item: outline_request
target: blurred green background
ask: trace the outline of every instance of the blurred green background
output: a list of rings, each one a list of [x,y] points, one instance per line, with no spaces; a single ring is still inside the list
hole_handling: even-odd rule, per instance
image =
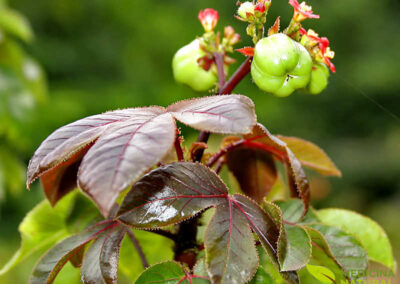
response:
[[[24,191],[23,169],[42,140],[58,127],[83,117],[113,109],[149,105],[167,105],[178,100],[200,95],[174,82],[171,70],[171,58],[177,50],[203,31],[196,18],[199,10],[208,7],[216,8],[220,13],[219,29],[230,24],[243,35],[243,45],[249,45],[251,41],[244,36],[245,25],[233,18],[236,0],[213,1],[209,0],[56,0],[12,0],[9,5],[26,16],[36,34],[31,43],[18,42],[27,52],[41,64],[47,75],[49,92],[47,99],[37,99],[22,118],[0,120],[0,160],[5,170],[12,166],[18,170],[0,171],[0,268],[19,246],[18,225],[26,213],[44,197],[37,183],[30,192]],[[382,225],[389,235],[398,260],[400,255],[400,228],[398,220],[400,212],[400,53],[400,2],[396,0],[314,0],[309,2],[322,19],[306,21],[304,25],[329,38],[337,56],[334,60],[338,73],[330,77],[330,87],[320,96],[311,96],[297,93],[283,100],[260,92],[248,76],[235,91],[247,95],[255,101],[259,121],[267,126],[272,133],[301,137],[316,143],[326,150],[343,173],[343,179],[327,179],[310,174],[314,198],[313,202],[316,207],[340,207],[352,209],[372,217]],[[0,283],[25,283],[36,257],[34,256],[5,276],[0,277]],[[272,24],[280,14],[283,28],[292,16],[292,8],[284,1],[273,0],[268,23]],[[235,53],[238,64],[231,67],[231,71],[245,58]]]

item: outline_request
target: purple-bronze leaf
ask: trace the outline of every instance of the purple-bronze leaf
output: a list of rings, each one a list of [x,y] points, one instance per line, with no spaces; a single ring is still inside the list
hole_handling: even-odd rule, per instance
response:
[[[171,114],[165,112],[164,108],[156,107],[137,109],[137,110],[131,118],[115,125],[111,126],[104,131],[93,147],[89,150],[83,159],[78,174],[78,182],[81,189],[85,192],[93,199],[100,209],[104,216],[108,216],[112,207],[121,191],[133,184],[136,180],[150,168],[159,162],[170,150],[174,144],[176,133],[176,128],[175,121]]]
[[[27,188],[33,181],[40,176],[45,192],[46,196],[53,206],[63,196],[76,186],[76,172],[82,158],[95,141],[104,131],[110,125],[130,118],[135,109],[126,109],[115,111],[107,112],[103,114],[91,116],[77,121],[62,127],[55,131],[45,140],[41,144],[30,161],[27,173]],[[68,177],[64,177],[67,173]]]
[[[93,240],[97,239],[100,235],[117,226],[119,223],[112,221],[108,221],[96,225],[81,233],[68,238],[53,247],[42,257],[36,265],[29,280],[29,284],[35,284],[52,283],[64,265],[88,243]]]
[[[205,166],[198,163],[182,162],[178,162],[161,167],[152,171],[137,182],[132,188],[123,201],[117,214],[119,220],[127,224],[137,228],[156,228],[181,222],[212,206],[216,206],[227,198],[228,194],[226,186],[215,173]]]
[[[263,125],[257,124],[254,128],[251,134],[244,137],[256,146],[265,147],[265,150],[273,154],[284,163],[286,168],[291,195],[293,197],[300,198],[305,205],[303,215],[307,213],[309,207],[310,197],[310,193],[309,184],[307,178],[300,162],[286,144],[286,143],[270,133]]]
[[[103,246],[101,251],[100,262],[100,266],[103,278],[107,284],[118,284],[118,271],[119,257],[121,245],[123,239],[128,229],[124,226],[119,226],[113,230],[108,236]]]
[[[206,263],[212,283],[246,283],[252,278],[256,271],[258,266],[258,257],[254,242],[254,239],[246,217],[239,208],[235,205],[231,199],[229,199],[217,206],[215,214],[208,226],[205,236]]]
[[[226,158],[227,164],[230,170],[234,175],[239,183],[242,190],[245,194],[259,203],[262,202],[276,182],[277,174],[275,163],[270,153],[256,149],[245,147],[239,147],[227,152]]]
[[[199,130],[224,134],[245,134],[250,133],[253,127],[256,123],[256,116],[254,108],[254,103],[248,97],[239,95],[224,95],[222,96],[213,96],[181,101],[171,105],[167,110],[173,114],[176,119],[185,124]]]
[[[82,282],[86,284],[97,284],[99,283],[116,284],[118,280],[118,269],[119,253],[122,240],[126,233],[126,227],[121,225],[120,225],[100,234],[98,238],[94,241],[85,254],[81,270]]]

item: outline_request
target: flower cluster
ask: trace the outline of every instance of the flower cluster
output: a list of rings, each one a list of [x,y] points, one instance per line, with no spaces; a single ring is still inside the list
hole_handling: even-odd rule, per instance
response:
[[[289,4],[294,8],[294,13],[293,17],[294,21],[298,22],[298,23],[308,18],[316,18],[316,19],[320,18],[320,16],[313,13],[312,7],[307,5],[306,2],[302,2],[301,4],[296,0],[289,0]]]

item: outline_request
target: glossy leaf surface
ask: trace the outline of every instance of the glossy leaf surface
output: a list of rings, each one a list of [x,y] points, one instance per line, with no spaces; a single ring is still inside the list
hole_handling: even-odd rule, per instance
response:
[[[270,153],[247,147],[240,147],[228,152],[226,156],[227,165],[238,181],[243,192],[248,196],[260,203],[269,192],[276,182],[277,174],[275,163]]]
[[[395,267],[392,250],[389,240],[384,230],[375,222],[369,218],[354,212],[342,209],[326,209],[322,210],[319,210],[317,214],[323,223],[330,226],[334,226],[352,234],[359,240],[367,252],[369,259],[383,264],[392,269]]]
[[[172,147],[175,140],[176,130],[175,122],[171,115],[166,113],[164,109],[156,107],[137,109],[132,117],[124,122],[113,125],[106,129],[99,139],[84,157],[80,167],[78,176],[79,180],[79,185],[96,203],[104,215],[108,215],[110,210],[117,198],[120,192],[129,186],[146,171],[160,161],[169,151]]]
[[[172,113],[177,120],[196,129],[215,133],[228,134],[243,134],[250,133],[253,127],[256,123],[256,116],[254,108],[254,104],[248,97],[239,95],[226,95],[222,96],[216,96],[187,100],[178,102],[168,107],[168,111]]]
[[[284,141],[297,158],[299,159],[303,166],[311,168],[324,175],[341,177],[342,174],[332,161],[322,149],[316,145],[308,141],[299,138],[293,137],[282,136],[278,135],[277,137],[281,140]]]
[[[120,207],[118,214],[118,219],[125,223],[138,228],[152,228],[164,226],[180,222],[211,206],[215,206],[226,199],[228,194],[226,186],[216,174],[201,164],[185,162],[186,163],[174,163],[158,169],[154,170],[136,183],[127,195]]]

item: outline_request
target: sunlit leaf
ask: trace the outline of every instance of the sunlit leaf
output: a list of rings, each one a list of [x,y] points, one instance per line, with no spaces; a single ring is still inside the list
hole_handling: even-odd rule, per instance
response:
[[[75,193],[69,195],[63,200],[56,207],[52,208],[48,201],[43,201],[28,213],[19,226],[19,230],[21,235],[21,245],[19,249],[4,267],[0,271],[0,275],[4,274],[36,251],[44,251],[49,248],[54,244],[68,235],[68,233],[66,221],[70,207],[75,198]]]
[[[312,276],[313,276],[322,283],[335,283],[335,276],[333,272],[327,268],[322,266],[310,265],[306,265],[307,269]]]
[[[83,158],[78,175],[79,181],[79,185],[96,203],[104,215],[108,215],[118,196],[122,191],[136,181],[140,176],[157,163],[167,154],[172,147],[175,140],[176,132],[175,122],[172,116],[165,112],[164,108],[153,107],[149,108],[137,109],[132,113],[131,118],[117,124],[112,125],[106,129],[99,139]]]
[[[138,228],[154,228],[176,223],[184,220],[211,206],[215,206],[226,199],[228,193],[226,187],[217,175],[201,164],[184,162],[186,163],[173,163],[157,169],[145,176],[134,185],[132,189],[127,195],[121,205],[118,214],[118,219],[125,223]]]
[[[307,178],[299,160],[295,156],[291,150],[287,147],[286,143],[274,136],[261,124],[257,124],[253,129],[251,134],[244,136],[250,142],[248,144],[252,146],[274,154],[276,158],[281,160],[285,164],[288,176],[288,181],[292,197],[300,198],[304,204],[304,209],[303,216],[308,211],[310,196],[309,184]]]
[[[286,143],[290,149],[300,161],[302,165],[313,169],[320,173],[325,175],[336,176],[341,177],[341,173],[339,169],[335,165],[323,150],[316,145],[308,141],[299,138],[282,136],[278,135],[277,137]]]
[[[334,226],[354,235],[361,243],[364,248],[367,252],[369,259],[381,263],[394,271],[395,265],[392,250],[389,240],[384,230],[375,222],[369,218],[354,212],[342,209],[325,209],[317,211],[317,214],[323,223],[330,226]]]
[[[38,262],[35,267],[30,278],[29,283],[34,284],[52,283],[61,269],[75,253],[76,253],[84,246],[91,241],[97,239],[102,234],[116,226],[116,222],[109,222],[94,226],[87,230],[81,233],[68,238],[59,243],[48,251]]]
[[[177,120],[194,128],[199,130],[225,134],[233,134],[238,133],[243,134],[250,133],[253,127],[256,123],[256,116],[254,108],[254,104],[248,97],[239,95],[225,95],[223,96],[218,96],[206,97],[182,101],[176,103],[168,107],[168,111],[172,113]]]
[[[258,259],[253,237],[246,217],[243,213],[231,200],[228,200],[217,207],[215,214],[208,226],[205,236],[206,263],[211,279],[215,283],[245,283],[251,279],[257,269],[258,263]]]
[[[277,177],[277,170],[273,159],[270,153],[246,147],[240,147],[227,152],[226,158],[227,164],[229,168],[233,173],[237,179],[243,192],[248,196],[258,202],[261,202],[275,184]]]
[[[211,283],[205,279],[189,273],[177,262],[170,261],[157,264],[149,268],[140,275],[140,277],[136,280],[135,284],[148,284],[152,283],[169,284],[176,284],[180,283],[185,284],[204,284]]]

